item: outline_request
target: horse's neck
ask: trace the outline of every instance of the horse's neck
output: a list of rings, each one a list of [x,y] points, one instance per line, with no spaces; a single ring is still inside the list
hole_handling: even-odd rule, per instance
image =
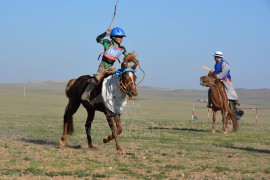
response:
[[[228,101],[225,91],[225,89],[224,85],[220,83],[215,83],[217,84],[213,85],[210,87],[211,91],[211,95],[213,104],[214,104],[219,107],[220,105],[221,107],[221,103],[222,105],[224,101]]]
[[[112,74],[108,76],[104,79],[105,83],[103,83],[103,86],[106,86],[108,89],[109,86],[118,87],[119,86],[119,82],[118,79],[115,74]]]
[[[117,114],[120,114],[122,110],[122,109],[126,103],[126,95],[125,93],[121,91],[118,79],[116,76],[117,75],[112,75],[105,79],[104,79],[103,83],[102,92],[102,96],[104,103],[105,107],[106,107],[111,111]]]
[[[125,95],[122,94],[126,94],[121,90],[120,84],[118,78],[115,74],[113,74],[104,79],[102,86],[106,86],[101,88],[103,89],[104,87],[104,91],[106,88],[106,91],[112,94],[116,97],[121,96],[121,97]]]

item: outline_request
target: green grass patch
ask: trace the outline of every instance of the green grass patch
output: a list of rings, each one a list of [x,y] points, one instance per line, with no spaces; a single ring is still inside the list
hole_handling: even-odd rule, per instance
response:
[[[261,111],[259,124],[254,121],[254,110],[245,112],[245,118],[239,121],[239,131],[232,134],[232,125],[229,126],[229,131],[226,135],[221,132],[222,123],[219,113],[216,125],[216,134],[211,133],[212,122],[207,122],[207,110],[204,104],[197,101],[198,98],[207,96],[207,91],[179,90],[158,90],[144,89],[140,94],[140,98],[133,103],[129,103],[121,116],[123,131],[119,138],[120,143],[125,153],[121,157],[117,153],[114,140],[104,145],[102,138],[112,133],[103,114],[96,111],[96,117],[92,125],[92,140],[96,148],[88,150],[85,130],[86,110],[81,106],[74,117],[74,124],[75,132],[73,136],[68,136],[66,149],[59,149],[59,141],[62,134],[63,120],[63,115],[67,101],[64,93],[65,83],[61,86],[52,84],[40,85],[29,85],[26,98],[20,97],[21,89],[15,86],[0,86],[0,98],[3,105],[0,109],[0,179],[6,179],[2,176],[11,176],[15,179],[24,176],[41,176],[45,179],[50,179],[57,176],[62,177],[84,179],[196,179],[221,179],[220,175],[226,179],[270,179],[270,169],[269,164],[270,160],[269,121],[270,113],[266,111]],[[270,97],[268,93],[255,102],[262,102],[264,106],[270,105]],[[199,120],[195,121],[190,120],[191,110],[194,104]],[[243,102],[251,102],[248,98],[253,95],[243,96]],[[246,105],[242,102],[241,107]]]

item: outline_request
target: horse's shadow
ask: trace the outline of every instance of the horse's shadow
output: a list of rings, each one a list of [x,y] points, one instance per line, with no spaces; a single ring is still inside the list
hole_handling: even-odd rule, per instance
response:
[[[23,138],[19,138],[21,139],[16,139],[16,140],[21,142],[34,144],[39,145],[51,146],[56,148],[60,148],[59,146],[59,142],[49,141],[50,140],[35,139]],[[81,145],[73,145],[75,146],[70,145],[66,145],[66,147],[74,149],[80,149],[82,148]]]
[[[242,150],[251,152],[262,153],[270,154],[270,150],[257,149],[253,148],[243,147],[229,146],[221,146],[226,148],[235,149]]]
[[[200,132],[209,132],[209,130],[196,129],[192,128],[175,128],[161,127],[148,127],[148,129],[153,130],[172,130],[185,131]]]

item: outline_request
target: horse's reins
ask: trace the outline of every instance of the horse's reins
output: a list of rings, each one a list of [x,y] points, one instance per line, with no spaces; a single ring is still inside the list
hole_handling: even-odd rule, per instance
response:
[[[143,77],[142,78],[137,85],[138,87],[143,80],[144,80],[145,76],[145,71],[141,68],[140,64],[139,66],[140,69],[143,73]]]

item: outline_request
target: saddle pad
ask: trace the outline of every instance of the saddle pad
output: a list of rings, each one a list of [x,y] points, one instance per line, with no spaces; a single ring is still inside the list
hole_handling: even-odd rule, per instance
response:
[[[114,113],[119,114],[121,114],[123,109],[127,102],[127,97],[126,93],[122,92],[120,88],[119,82],[117,76],[114,74],[109,76],[103,80],[102,89],[102,93],[101,91],[103,101],[105,106],[111,111]]]

